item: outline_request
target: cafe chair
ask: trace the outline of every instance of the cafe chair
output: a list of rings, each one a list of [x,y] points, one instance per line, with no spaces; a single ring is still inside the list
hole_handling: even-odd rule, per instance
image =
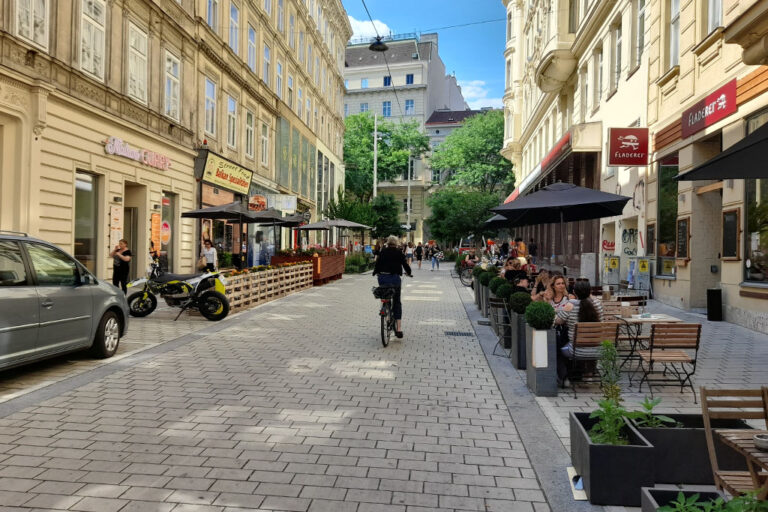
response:
[[[602,343],[607,340],[615,343],[618,334],[619,322],[580,322],[575,325],[573,343],[573,357],[568,375],[575,398],[577,397],[575,385],[577,380],[582,383],[600,383],[601,379],[596,363],[600,358]]]
[[[696,395],[693,383],[693,378],[696,368],[697,358],[701,335],[701,324],[673,323],[658,323],[651,326],[648,350],[641,350],[637,352],[639,359],[639,366],[637,370],[643,373],[639,385],[638,392],[642,391],[643,383],[647,383],[653,398],[653,384],[662,385],[680,385],[681,394],[687,385],[691,390],[696,404]],[[651,376],[659,374],[658,368],[661,367],[661,376],[656,379]]]
[[[509,318],[507,305],[505,300],[501,298],[495,298],[491,297],[489,301],[490,318],[494,332],[497,334],[498,338],[492,354],[497,356],[510,357],[503,345],[505,333],[508,333],[511,326]],[[502,354],[496,353],[500,347]]]

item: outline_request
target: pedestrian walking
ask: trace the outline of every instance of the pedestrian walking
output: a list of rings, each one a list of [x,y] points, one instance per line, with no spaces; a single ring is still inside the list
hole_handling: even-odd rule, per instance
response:
[[[431,271],[434,271],[436,267],[439,271],[439,263],[440,257],[439,259],[440,251],[439,246],[435,243],[430,246],[430,254],[429,254],[431,261]]]
[[[113,285],[120,288],[127,294],[127,283],[130,270],[130,263],[132,256],[132,254],[125,239],[120,239],[118,243],[110,253],[110,255],[113,259],[113,276],[112,281]]]
[[[204,265],[203,270],[210,272],[214,272],[218,265],[217,258],[217,251],[213,246],[211,240],[206,239],[204,242],[203,247],[201,251],[201,261],[204,257]]]
[[[533,238],[531,238],[528,247],[528,253],[531,259],[531,263],[536,264],[537,255],[538,249],[538,247]]]
[[[413,261],[414,253],[414,249],[413,242],[408,242],[405,252],[407,261],[409,265],[411,265]]]
[[[422,260],[424,256],[424,249],[423,242],[419,242],[417,246],[414,250],[414,254],[417,262],[418,269],[421,269],[422,261]]]

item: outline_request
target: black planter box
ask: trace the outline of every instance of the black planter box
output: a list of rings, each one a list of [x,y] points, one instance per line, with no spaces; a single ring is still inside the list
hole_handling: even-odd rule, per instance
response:
[[[582,477],[584,489],[591,504],[603,505],[640,506],[641,487],[652,487],[654,483],[654,448],[630,423],[626,422],[626,433],[630,444],[618,446],[596,444],[591,441],[588,432],[598,420],[589,418],[589,413],[569,413],[571,449],[571,459],[577,474]]]
[[[489,300],[490,291],[488,287],[489,286],[481,285],[481,297],[482,305],[481,309],[483,317],[488,318],[489,314]]]
[[[479,281],[477,277],[473,277],[473,283],[474,301],[479,310],[481,308],[480,295],[480,285]]]
[[[524,315],[513,312],[509,312],[511,328],[510,345],[511,350],[510,358],[512,363],[515,368],[522,370],[526,370],[526,328],[527,324]]]
[[[498,317],[497,319],[498,311],[490,307],[490,299],[497,298],[495,294],[489,288],[489,314],[488,316],[490,321],[490,325],[493,332],[498,336],[499,334]]]
[[[543,368],[537,368],[532,365],[532,358],[533,330],[526,322],[525,327],[525,347],[527,387],[537,396],[555,397],[558,395],[557,376],[557,352],[555,334],[554,329],[549,329],[545,331],[547,334],[547,367]]]
[[[665,414],[683,425],[679,428],[660,428],[634,427],[654,446],[655,483],[714,485],[714,479],[707,446],[702,414]],[[721,470],[747,471],[744,457],[715,437],[715,443],[718,465]],[[711,419],[712,429],[750,429],[751,427],[742,420],[734,419]]]
[[[699,501],[713,501],[723,496],[719,493],[715,492],[707,492],[685,489],[665,489],[645,488],[642,489],[641,502],[641,512],[657,512],[659,508],[670,505],[670,503],[676,500],[679,493],[682,492],[687,499],[695,494],[699,494]]]

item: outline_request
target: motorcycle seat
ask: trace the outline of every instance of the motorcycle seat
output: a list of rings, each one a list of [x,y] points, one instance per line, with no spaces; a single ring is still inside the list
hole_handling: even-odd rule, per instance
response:
[[[166,283],[172,281],[184,281],[201,276],[202,274],[176,274],[166,273],[154,279],[157,283]]]

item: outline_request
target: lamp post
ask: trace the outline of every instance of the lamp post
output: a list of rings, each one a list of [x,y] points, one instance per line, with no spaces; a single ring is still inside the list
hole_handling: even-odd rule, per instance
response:
[[[377,119],[377,115],[374,110],[374,129],[373,152],[373,198],[377,198],[377,169],[378,147]]]
[[[409,154],[407,174],[407,214],[408,236],[409,241],[413,241],[411,239],[412,234],[411,233],[411,182],[412,174],[413,156]]]

